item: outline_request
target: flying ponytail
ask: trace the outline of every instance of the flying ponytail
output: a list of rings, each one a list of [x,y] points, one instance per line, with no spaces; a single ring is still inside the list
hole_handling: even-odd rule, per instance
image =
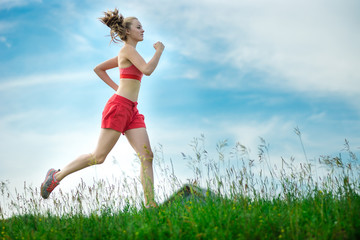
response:
[[[130,29],[133,20],[138,18],[133,17],[129,17],[125,18],[120,14],[119,13],[118,9],[113,10],[115,11],[110,11],[104,12],[104,17],[99,18],[99,19],[103,24],[107,25],[110,29],[111,42],[117,43],[118,42],[126,41],[127,39],[126,30]]]

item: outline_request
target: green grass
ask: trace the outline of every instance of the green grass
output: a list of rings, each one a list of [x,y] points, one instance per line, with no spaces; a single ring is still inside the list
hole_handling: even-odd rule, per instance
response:
[[[191,145],[195,155],[182,155],[193,171],[194,177],[188,182],[207,188],[216,194],[201,199],[194,197],[184,203],[181,197],[174,197],[174,201],[155,209],[142,209],[141,191],[137,188],[137,181],[123,179],[116,184],[107,184],[103,181],[97,182],[91,187],[82,182],[70,195],[60,192],[54,194],[51,199],[45,201],[38,197],[38,189],[26,187],[25,192],[14,197],[8,207],[13,213],[11,217],[5,218],[4,205],[0,213],[0,239],[218,239],[360,239],[360,197],[359,193],[360,181],[360,169],[357,156],[351,151],[347,140],[344,148],[348,158],[324,156],[319,158],[316,167],[314,163],[306,158],[305,164],[296,164],[295,160],[282,161],[282,167],[273,165],[268,153],[268,146],[262,138],[257,161],[250,158],[245,147],[239,144],[227,152],[227,142],[221,142],[216,146],[217,159],[212,158],[205,149],[204,138],[194,139]],[[162,179],[159,183],[158,189],[162,188],[164,200],[182,184],[175,176],[171,166],[166,165],[161,156],[161,148],[156,154],[158,177]],[[3,182],[1,189],[2,198],[11,196]]]
[[[87,216],[80,214],[70,216],[36,215],[29,215],[15,216],[9,219],[1,221],[1,238],[6,239],[314,239],[358,239],[360,235],[359,231],[360,225],[359,215],[360,203],[359,196],[355,195],[339,199],[329,194],[318,193],[313,197],[301,199],[284,200],[280,199],[268,200],[257,199],[253,200],[244,198],[240,199],[209,198],[204,202],[190,201],[185,205],[173,202],[171,206],[163,206],[157,209],[146,210],[133,208],[120,212],[104,211],[100,214],[91,214]]]

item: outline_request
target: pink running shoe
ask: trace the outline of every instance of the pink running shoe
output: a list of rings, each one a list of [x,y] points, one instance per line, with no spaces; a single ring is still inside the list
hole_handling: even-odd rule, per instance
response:
[[[41,185],[41,196],[45,199],[47,199],[52,191],[53,191],[56,186],[59,185],[59,181],[56,180],[54,176],[55,174],[56,173],[60,171],[61,170],[50,169],[47,173],[44,181]]]

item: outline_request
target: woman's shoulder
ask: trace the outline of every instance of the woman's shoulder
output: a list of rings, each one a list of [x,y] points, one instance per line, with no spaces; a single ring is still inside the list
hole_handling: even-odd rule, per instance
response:
[[[120,68],[124,66],[127,67],[130,63],[131,65],[131,60],[130,62],[129,57],[130,56],[132,51],[134,51],[130,48],[134,48],[131,46],[125,45],[120,49],[118,57],[119,65]]]
[[[122,53],[127,54],[132,54],[137,53],[137,52],[136,48],[130,45],[126,44],[120,49],[121,54]]]
[[[118,57],[126,57],[126,55],[128,55],[131,50],[128,46],[124,45],[120,50],[118,55],[120,56]]]

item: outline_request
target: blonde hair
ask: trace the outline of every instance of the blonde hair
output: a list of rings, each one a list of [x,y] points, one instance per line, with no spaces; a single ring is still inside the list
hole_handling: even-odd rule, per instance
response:
[[[110,28],[111,43],[112,42],[116,43],[119,42],[126,41],[127,39],[126,30],[130,29],[133,20],[138,19],[135,17],[129,17],[125,18],[120,14],[119,13],[118,9],[117,10],[116,7],[114,11],[110,11],[104,12],[104,17],[99,18],[99,20]]]

